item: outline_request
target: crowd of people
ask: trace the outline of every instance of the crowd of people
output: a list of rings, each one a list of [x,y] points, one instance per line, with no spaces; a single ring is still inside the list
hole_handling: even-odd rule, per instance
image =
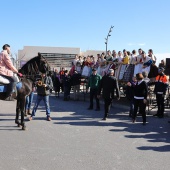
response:
[[[124,49],[122,54],[120,50],[117,54],[115,50],[112,51],[112,54],[110,50],[106,54],[102,53],[97,55],[97,59],[93,56],[82,57],[77,55],[72,62],[72,66],[69,71],[62,67],[59,72],[56,68],[53,73],[48,75],[43,73],[40,78],[42,80],[36,81],[32,89],[32,93],[28,96],[26,101],[25,110],[26,114],[30,114],[29,120],[32,120],[35,115],[35,113],[41,100],[43,100],[46,108],[46,112],[47,120],[51,121],[50,112],[49,96],[52,89],[55,91],[55,95],[59,97],[60,93],[64,93],[64,97],[63,100],[66,101],[70,100],[70,92],[72,88],[74,95],[74,100],[79,100],[80,96],[80,86],[82,79],[86,80],[86,92],[90,91],[90,104],[87,110],[93,110],[94,108],[93,99],[95,98],[96,102],[96,106],[95,110],[98,111],[100,110],[100,95],[102,94],[104,101],[104,107],[105,111],[103,119],[104,121],[108,116],[110,108],[116,93],[117,99],[118,101],[120,98],[120,94],[119,81],[123,80],[124,76],[128,76],[126,84],[126,96],[130,102],[130,107],[129,116],[132,117],[132,122],[135,122],[137,117],[137,112],[142,115],[143,121],[143,125],[147,124],[146,123],[146,108],[148,92],[148,88],[150,85],[154,85],[154,91],[156,98],[158,111],[154,116],[158,116],[160,118],[164,117],[164,101],[167,89],[169,85],[169,81],[167,77],[164,73],[165,67],[165,63],[163,59],[157,68],[156,63],[156,57],[153,53],[152,49],[148,49],[148,56],[142,49],[138,49],[138,55],[135,49],[131,53]],[[8,55],[10,52],[10,46],[7,44],[3,46],[3,50],[0,54],[0,75],[6,78],[12,82],[8,86],[7,97],[11,96],[14,86],[16,81],[13,73],[19,74],[16,68],[12,64],[10,60]],[[30,111],[35,89],[35,87],[37,92],[37,96],[35,104],[33,108],[32,112]],[[130,73],[125,74],[129,68]]]
[[[133,69],[131,69],[131,76],[129,76],[129,80],[126,85],[126,96],[130,102],[130,107],[129,116],[132,117],[132,121],[135,122],[136,121],[137,113],[141,114],[143,118],[143,124],[146,125],[146,107],[147,103],[148,91],[149,86],[153,85],[155,86],[154,91],[156,97],[158,112],[153,116],[157,116],[160,118],[164,117],[164,102],[166,93],[168,86],[169,81],[167,77],[164,73],[165,67],[165,63],[163,59],[157,68],[156,63],[156,57],[153,53],[152,49],[148,49],[148,56],[142,49],[138,49],[138,56],[134,49],[131,54],[129,51],[123,50],[123,56],[120,50],[117,54],[115,50],[111,51],[109,50],[106,56],[104,53],[98,54],[96,62],[94,56],[83,57],[83,61],[81,56],[76,56],[72,63],[72,68],[63,72],[64,68],[63,68],[58,72],[56,69],[53,78],[53,82],[60,82],[60,87],[63,85],[64,93],[64,101],[69,100],[71,87],[73,87],[74,91],[74,100],[78,100],[80,98],[76,97],[76,93],[80,88],[81,78],[87,78],[86,90],[90,92],[90,104],[88,108],[90,110],[94,109],[93,99],[95,98],[96,102],[96,106],[95,110],[98,111],[100,110],[100,93],[102,93],[105,105],[105,111],[103,119],[104,121],[108,116],[109,110],[114,98],[115,92],[114,92],[116,88],[117,99],[120,100],[120,93],[119,82],[123,77],[122,72],[126,70],[131,65]],[[58,89],[59,91],[54,90],[59,94],[60,88],[58,88],[57,83],[54,83],[54,89]]]

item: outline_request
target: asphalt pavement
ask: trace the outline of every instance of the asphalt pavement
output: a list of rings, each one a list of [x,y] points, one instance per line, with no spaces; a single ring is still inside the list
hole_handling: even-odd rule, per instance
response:
[[[135,125],[128,116],[128,104],[122,104],[115,101],[111,109],[109,117],[105,122],[101,120],[104,114],[103,103],[101,101],[101,111],[87,110],[89,104],[89,100],[72,101],[74,100],[64,101],[62,95],[58,98],[51,94],[50,99],[51,113],[52,121],[46,121],[45,110],[42,102],[39,107],[34,120],[28,122],[28,117],[25,118],[27,129],[25,132],[15,125],[15,111],[16,101],[0,101],[0,170],[137,170],[170,170],[170,123],[168,123],[169,117],[162,118],[162,119],[153,117],[151,113],[147,117],[147,123],[144,127],[142,124],[142,118],[139,116]]]

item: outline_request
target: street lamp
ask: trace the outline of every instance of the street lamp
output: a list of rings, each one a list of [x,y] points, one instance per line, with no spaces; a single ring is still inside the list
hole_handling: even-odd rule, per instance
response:
[[[111,35],[112,29],[114,26],[111,26],[108,33],[106,39],[105,37],[106,50],[106,56],[107,54],[107,49],[108,39]]]

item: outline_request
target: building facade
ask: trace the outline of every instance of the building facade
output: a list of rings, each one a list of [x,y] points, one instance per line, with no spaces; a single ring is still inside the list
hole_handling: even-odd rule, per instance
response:
[[[66,68],[71,68],[71,64],[76,55],[84,56],[93,55],[97,60],[97,54],[100,54],[104,51],[101,51],[89,50],[85,52],[81,52],[80,49],[80,48],[60,47],[52,47],[34,46],[23,46],[25,47],[21,50],[18,50],[18,59],[17,57],[18,63],[18,68],[20,68],[28,61],[32,58],[38,55],[38,53],[41,53],[43,57],[45,57],[52,69],[57,68],[65,67]]]

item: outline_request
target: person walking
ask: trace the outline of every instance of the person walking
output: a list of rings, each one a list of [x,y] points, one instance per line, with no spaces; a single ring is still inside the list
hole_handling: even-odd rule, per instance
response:
[[[87,88],[87,92],[90,86],[90,105],[88,109],[88,110],[92,110],[93,108],[93,99],[95,96],[96,102],[96,109],[94,110],[98,111],[100,110],[100,106],[99,99],[97,96],[99,85],[100,87],[101,80],[101,76],[97,74],[97,70],[98,69],[94,68],[92,69],[92,73],[90,77],[89,78]]]
[[[50,89],[52,89],[53,85],[51,77],[46,75],[47,74],[43,73],[42,72],[41,79],[36,82],[37,90],[37,98],[33,109],[32,112],[31,116],[29,118],[30,122],[32,120],[35,115],[37,109],[41,100],[43,100],[45,105],[46,111],[47,121],[51,121],[50,112],[49,97],[50,93]]]
[[[157,113],[153,116],[158,116],[159,118],[163,118],[164,116],[164,100],[168,86],[168,81],[167,77],[164,73],[164,69],[163,67],[159,68],[158,73],[158,77],[157,75],[155,85],[154,92],[156,95],[157,106],[158,108]]]
[[[137,81],[135,76],[133,76],[131,83],[130,81],[131,85],[132,86],[128,86],[127,84],[126,89],[126,98],[129,100],[130,104],[129,117],[132,117],[133,116],[134,108],[134,86],[136,85]]]
[[[139,108],[139,114],[143,115],[142,116],[143,121],[143,125],[147,124],[146,123],[146,107],[148,91],[147,85],[145,81],[144,82],[142,73],[137,73],[139,74],[136,74],[137,83],[136,84],[134,87],[134,112],[132,118],[132,122],[134,123],[136,122],[137,112]],[[132,85],[129,81],[127,84],[128,86],[132,86]]]
[[[108,74],[102,77],[102,78],[99,88],[98,94],[98,98],[100,98],[101,90],[102,92],[102,93],[104,101],[104,105],[105,111],[104,115],[103,120],[107,120],[106,119],[108,116],[110,109],[110,107],[115,95],[115,90],[116,88],[116,93],[118,101],[120,98],[120,94],[118,82],[116,77],[114,77],[114,71],[113,69],[109,69]]]

